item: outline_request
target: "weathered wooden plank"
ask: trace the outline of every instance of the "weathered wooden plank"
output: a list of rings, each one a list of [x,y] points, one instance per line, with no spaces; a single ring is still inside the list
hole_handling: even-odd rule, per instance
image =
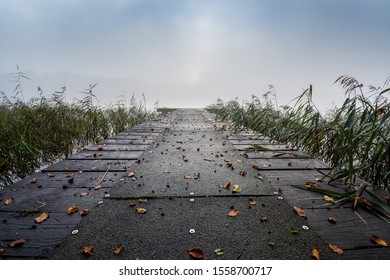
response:
[[[82,159],[85,160],[94,160],[99,159],[110,160],[114,159],[119,160],[135,160],[139,158],[143,153],[145,151],[106,151],[102,150],[104,151],[91,152],[93,151],[86,151],[80,152],[69,157],[68,160]]]
[[[102,159],[100,158],[95,160],[64,160],[41,171],[44,172],[65,172],[63,171],[72,172],[77,172],[81,170],[85,172],[104,172],[108,170],[110,172],[115,172],[126,171],[130,169],[132,165],[134,165],[138,160],[118,160]]]
[[[291,159],[287,160],[283,159],[248,159],[248,162],[252,165],[258,165],[261,169],[272,170],[279,170],[283,169],[290,170],[295,170],[320,169],[318,170],[325,169],[325,170],[330,169],[324,163],[319,160],[315,159]]]
[[[297,150],[288,145],[274,144],[264,144],[259,146],[267,150],[276,151],[295,151]],[[235,145],[235,149],[239,151],[248,151],[248,149],[252,149],[255,147],[252,145],[244,144],[242,145]],[[256,149],[259,150],[260,150],[260,148]]]
[[[300,151],[261,151],[257,152],[246,152],[242,153],[246,158],[251,159],[269,159],[273,158],[278,159],[296,159],[311,158],[310,156]]]
[[[100,154],[101,147],[102,147],[104,151],[144,151],[150,146],[148,145],[144,145],[124,144],[120,144],[114,143],[116,144],[106,143],[100,143],[99,145],[95,145],[90,147],[85,150],[89,151],[93,151],[97,153],[98,154]]]

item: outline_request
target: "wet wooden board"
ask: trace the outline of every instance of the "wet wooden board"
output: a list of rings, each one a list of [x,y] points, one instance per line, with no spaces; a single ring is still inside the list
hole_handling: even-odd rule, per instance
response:
[[[135,164],[138,160],[109,160],[98,159],[94,160],[64,160],[41,171],[45,173],[48,172],[65,172],[63,171],[72,172],[77,172],[81,170],[85,172],[98,172],[96,171],[104,172],[108,170],[110,172],[126,171],[131,169],[131,166]]]
[[[287,145],[273,144],[265,144],[261,145],[261,147],[267,150],[276,151],[295,151],[297,150],[292,147]],[[234,145],[236,150],[241,151],[247,151],[248,149],[252,149],[255,147],[252,145],[242,144],[244,145]],[[257,148],[258,152],[260,149],[261,148]]]
[[[261,151],[257,152],[246,152],[242,153],[246,158],[251,159],[269,159],[273,158],[278,159],[296,159],[311,158],[310,156],[300,151]]]
[[[279,170],[283,169],[290,170],[308,170],[313,169],[326,170],[330,169],[324,163],[319,160],[315,159],[287,159],[289,160],[281,159],[248,159],[249,164],[258,166],[262,169],[273,170]]]
[[[253,140],[249,139],[247,140],[229,139],[229,142],[234,145],[258,145],[262,146],[264,145],[268,145],[273,144],[269,142],[271,141],[265,140],[260,140],[262,139],[257,140]]]
[[[121,144],[98,144],[100,145],[95,145],[90,147],[85,150],[89,151],[93,151],[97,153],[100,153],[99,149],[101,146],[103,150],[106,151],[118,151],[116,150],[123,151],[144,151],[150,146],[148,145],[139,145]]]
[[[106,151],[102,150],[104,151],[97,151],[96,153],[91,151],[85,151],[75,154],[68,158],[68,160],[80,159],[87,160],[93,160],[93,161],[98,159],[107,160],[135,160],[139,158],[143,153],[143,151]]]
[[[108,138],[98,144],[104,143],[108,143],[111,141],[128,141],[126,142],[132,145],[150,145],[154,143],[156,141],[153,139],[132,139],[132,137],[117,137],[113,138]]]
[[[100,145],[129,145],[134,146],[139,145],[143,147],[146,145],[149,145],[153,143],[147,144],[142,142],[142,141],[138,144],[136,144],[133,140],[117,139],[119,140],[113,139],[107,139],[97,144]]]

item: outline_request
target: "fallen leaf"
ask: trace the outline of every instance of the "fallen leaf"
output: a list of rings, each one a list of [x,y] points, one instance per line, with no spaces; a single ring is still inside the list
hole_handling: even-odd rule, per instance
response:
[[[102,188],[102,186],[100,185],[98,185],[93,188],[96,190],[98,190]]]
[[[83,192],[79,195],[82,197],[86,196],[90,193],[88,192]]]
[[[26,239],[18,239],[16,240],[15,240],[9,243],[8,246],[12,248],[20,247],[24,245],[27,241]]]
[[[220,187],[224,189],[229,189],[230,187],[230,181],[228,181],[225,183],[226,184]]]
[[[83,254],[86,256],[90,256],[92,255],[94,250],[93,246],[85,246],[83,249]]]
[[[12,204],[14,202],[14,198],[8,198],[10,199],[6,199],[4,203],[6,205]]]
[[[230,218],[231,217],[235,217],[239,214],[239,210],[233,209],[231,210],[230,210],[228,214]]]
[[[265,215],[261,217],[260,220],[261,222],[265,222],[268,221],[268,217]]]
[[[288,166],[292,166],[293,165],[292,162],[288,162]]]
[[[68,209],[66,213],[69,215],[71,215],[78,211],[80,209],[75,205],[73,206],[72,206],[69,208]]]
[[[309,187],[316,187],[317,185],[317,183],[316,182],[308,181],[307,183],[306,181],[306,186]]]
[[[129,172],[127,175],[127,177],[131,178],[135,176],[135,173],[133,172]]]
[[[329,217],[328,220],[330,223],[336,223],[337,221],[337,217]]]
[[[256,200],[249,198],[248,201],[249,204],[254,206],[255,204],[256,206]]]
[[[139,199],[138,201],[141,203],[147,203],[148,200],[146,198],[144,199]]]
[[[136,213],[141,214],[145,214],[147,211],[147,209],[143,208],[136,208]]]
[[[190,249],[189,254],[190,256],[195,259],[204,259],[204,255],[202,250],[197,248],[195,248],[191,250]]]
[[[293,207],[293,208],[296,213],[300,216],[302,217],[306,217],[306,215],[303,209],[300,208],[296,206]]]
[[[49,173],[48,172],[47,177],[55,177],[55,175],[51,173]]]
[[[343,254],[343,250],[336,245],[329,243],[329,249],[330,247],[333,251],[334,252],[340,255]]]
[[[135,207],[136,205],[136,203],[130,203],[129,206],[131,207]]]
[[[100,151],[104,150],[103,149],[102,145],[101,147],[100,145],[97,150]]]
[[[237,162],[242,163],[244,161],[242,160],[237,160]]]
[[[382,239],[378,236],[374,235],[372,238],[373,241],[379,245],[387,247],[390,246],[389,243],[388,243]]]
[[[164,170],[164,173],[169,174],[167,173],[171,173],[171,171],[169,170]]]
[[[317,247],[315,247],[314,249],[313,247],[312,254],[312,255],[315,259],[320,260],[320,258],[319,251]]]
[[[116,247],[114,251],[114,254],[117,255],[119,255],[121,252],[123,248],[123,244],[121,244],[117,246]]]
[[[237,193],[241,192],[241,187],[237,184],[235,185],[234,185],[232,193],[233,191],[233,193]]]
[[[3,254],[5,250],[4,248],[0,248],[0,254]]]
[[[84,209],[80,212],[80,216],[83,216],[81,217],[88,215],[89,214],[89,210],[88,209]]]
[[[200,177],[200,172],[196,172],[198,173],[195,173],[194,178],[195,179],[201,178]]]
[[[314,181],[318,182],[322,182],[324,181],[320,178],[318,177],[314,179],[316,180]]]
[[[68,173],[64,176],[67,178],[71,178],[75,175],[72,173]]]
[[[38,182],[39,181],[35,178],[32,178],[31,183],[34,184]]]
[[[41,223],[47,219],[48,219],[49,215],[49,213],[47,212],[42,213],[39,217],[34,218],[35,223]]]
[[[183,179],[194,179],[194,177],[189,175],[187,175],[183,177],[185,178]]]
[[[240,171],[239,174],[240,176],[244,176],[248,173],[247,172],[243,170],[244,171]]]
[[[257,170],[262,170],[260,169],[262,168],[257,165],[252,165],[253,168]]]
[[[222,249],[218,248],[219,249],[214,250],[214,253],[218,256],[220,256],[224,254],[224,251]]]
[[[334,199],[326,195],[324,195],[324,200],[328,202],[335,203]]]

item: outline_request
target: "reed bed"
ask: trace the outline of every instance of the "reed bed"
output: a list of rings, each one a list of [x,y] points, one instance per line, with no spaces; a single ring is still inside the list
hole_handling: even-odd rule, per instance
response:
[[[43,165],[47,165],[64,158],[77,151],[121,132],[135,125],[155,118],[157,114],[154,110],[147,110],[145,100],[138,102],[133,97],[127,105],[123,100],[114,105],[104,107],[97,105],[93,90],[96,85],[90,85],[83,93],[83,98],[73,103],[67,103],[64,99],[66,88],[47,97],[41,95],[28,101],[24,101],[20,79],[25,77],[23,73],[17,72],[17,85],[10,99],[3,91],[0,106],[0,186],[7,186],[15,180],[31,174]]]
[[[320,112],[312,101],[313,89],[312,85],[292,101],[293,106],[277,106],[277,102],[275,88],[271,86],[261,99],[253,95],[251,101],[240,104],[237,98],[226,102],[220,99],[214,104],[207,107],[209,111],[215,113],[220,119],[231,122],[235,129],[250,129],[269,137],[273,140],[291,145],[315,157],[322,159],[332,167],[332,172],[326,175],[336,180],[342,180],[350,186],[355,185],[358,178],[362,179],[371,186],[389,188],[390,180],[390,128],[389,79],[380,87],[369,86],[365,87],[352,77],[342,76],[335,81],[345,90],[345,100],[342,106],[329,111],[324,115]]]

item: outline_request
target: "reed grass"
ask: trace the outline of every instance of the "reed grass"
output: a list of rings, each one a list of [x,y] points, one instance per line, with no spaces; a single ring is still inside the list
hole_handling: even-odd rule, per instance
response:
[[[99,105],[94,96],[93,91],[97,84],[89,86],[83,93],[83,98],[73,103],[67,103],[64,98],[66,91],[65,87],[48,97],[41,95],[28,101],[24,100],[22,88],[22,79],[27,78],[19,69],[17,73],[12,74],[17,85],[11,98],[1,91],[0,111],[0,185],[5,186],[11,183],[18,178],[23,178],[38,169],[44,164],[50,164],[60,159],[65,158],[76,151],[115,135],[135,125],[155,118],[157,114],[154,110],[147,110],[145,102],[137,102],[134,96],[127,105],[123,102],[103,107]]]

